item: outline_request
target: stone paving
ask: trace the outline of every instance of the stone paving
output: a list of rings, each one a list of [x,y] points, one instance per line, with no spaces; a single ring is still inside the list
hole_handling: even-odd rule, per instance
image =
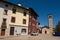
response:
[[[50,35],[46,35],[40,34],[37,36],[31,36],[27,35],[23,36],[15,36],[5,37],[1,37],[0,35],[0,40],[60,40],[60,37],[55,36],[57,37]]]

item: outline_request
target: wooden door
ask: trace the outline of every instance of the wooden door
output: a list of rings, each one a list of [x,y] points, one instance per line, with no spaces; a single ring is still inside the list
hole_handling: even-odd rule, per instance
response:
[[[5,29],[1,29],[1,36],[4,36],[5,34]]]
[[[10,35],[14,35],[14,27],[10,27]]]

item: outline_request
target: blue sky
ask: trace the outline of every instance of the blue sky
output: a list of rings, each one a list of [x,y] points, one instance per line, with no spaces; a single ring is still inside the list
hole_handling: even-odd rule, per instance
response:
[[[59,20],[60,22],[60,0],[6,0],[15,4],[17,4],[19,2],[23,5],[21,6],[28,7],[32,7],[36,12],[39,16],[38,18],[38,22],[40,22],[42,26],[43,25],[48,25],[48,15],[50,12],[53,16],[53,26],[55,26],[56,25]]]

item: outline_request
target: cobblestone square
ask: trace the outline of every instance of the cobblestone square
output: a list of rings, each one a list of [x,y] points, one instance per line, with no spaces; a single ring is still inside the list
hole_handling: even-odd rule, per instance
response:
[[[3,37],[0,36],[0,40],[60,40],[60,37],[56,36],[48,35],[39,34],[38,36],[31,36],[27,35],[23,36],[15,36]]]

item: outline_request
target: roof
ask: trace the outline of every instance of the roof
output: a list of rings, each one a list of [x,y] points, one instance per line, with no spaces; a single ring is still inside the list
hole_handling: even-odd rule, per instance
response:
[[[37,17],[39,15],[32,9],[34,8],[29,8],[29,11],[34,12],[34,13]]]
[[[8,4],[16,6],[24,9],[28,10],[32,12],[35,12],[33,13],[37,16],[39,15],[31,8],[27,8],[20,6],[17,5],[6,1],[2,0],[0,2],[8,3]]]
[[[0,1],[6,3],[19,7],[27,10],[28,10],[28,9],[21,6],[19,6],[15,4],[2,0]]]
[[[52,15],[50,12],[48,15]]]

